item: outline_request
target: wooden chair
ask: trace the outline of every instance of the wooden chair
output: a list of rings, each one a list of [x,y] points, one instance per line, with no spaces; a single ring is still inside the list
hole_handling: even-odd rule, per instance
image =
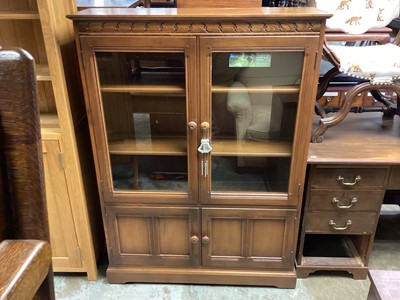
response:
[[[358,82],[346,94],[342,101],[338,111],[329,116],[321,109],[315,109],[321,117],[318,127],[312,134],[312,142],[323,142],[323,135],[327,129],[343,121],[352,108],[352,103],[360,93],[369,92],[379,101],[383,104],[382,110],[386,116],[400,115],[400,111],[397,103],[400,97],[400,47],[398,47],[400,40],[399,33],[392,43],[359,47],[330,45],[326,42],[323,48],[323,57],[333,65],[332,69],[327,72],[320,83],[317,94],[318,98],[324,94],[334,77],[339,74],[344,74],[354,77]],[[327,21],[327,28],[338,29],[348,34],[360,35],[372,28],[376,29],[384,28],[395,18],[399,15],[400,1],[386,0],[316,0],[316,7],[332,13],[333,17]],[[391,97],[383,95],[382,90],[394,92],[397,96],[397,102],[393,101]]]
[[[51,251],[49,243],[48,225],[44,189],[44,184],[38,111],[36,93],[36,82],[33,58],[26,51],[19,49],[4,49],[0,49],[0,184],[0,242],[0,295],[0,299],[55,299],[51,263]]]

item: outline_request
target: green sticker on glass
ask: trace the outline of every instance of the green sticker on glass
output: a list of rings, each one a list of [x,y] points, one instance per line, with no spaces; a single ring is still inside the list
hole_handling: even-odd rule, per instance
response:
[[[230,53],[229,60],[229,67],[270,67],[271,65],[271,54],[269,53],[251,53],[253,52],[247,53],[243,52],[241,53]]]

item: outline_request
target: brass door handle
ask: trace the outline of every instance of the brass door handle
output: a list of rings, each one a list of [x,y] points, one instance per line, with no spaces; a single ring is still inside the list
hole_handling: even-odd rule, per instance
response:
[[[354,180],[353,182],[345,182],[344,179],[346,179],[342,176],[340,174],[337,178],[337,182],[338,181],[342,182],[340,183],[346,186],[353,186],[359,181],[362,179],[360,175],[357,175]]]
[[[353,205],[354,204],[358,202],[358,199],[355,197],[353,197],[349,205],[342,205],[340,204],[340,200],[335,197],[332,198],[332,202],[334,205],[335,203],[337,207],[341,209],[348,209],[352,207]]]
[[[210,127],[210,124],[207,122],[202,122],[200,125],[200,126],[203,131],[207,131]]]
[[[208,236],[203,236],[202,239],[202,243],[205,244],[209,243],[210,239]]]
[[[195,235],[190,238],[190,242],[193,244],[197,244],[199,241],[199,239],[197,235]]]
[[[197,126],[197,123],[193,121],[192,121],[188,123],[188,127],[190,130],[194,130]]]
[[[330,220],[329,223],[329,225],[333,227],[334,230],[341,231],[348,229],[351,224],[352,226],[352,222],[351,220],[347,220],[345,225],[343,226],[338,225],[332,220]]]

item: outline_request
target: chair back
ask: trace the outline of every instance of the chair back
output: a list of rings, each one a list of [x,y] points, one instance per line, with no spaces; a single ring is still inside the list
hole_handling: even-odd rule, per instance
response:
[[[237,8],[262,7],[262,0],[217,0],[219,1],[211,0],[201,0],[203,1],[195,0],[176,0],[177,7],[180,8],[233,8]]]
[[[34,62],[33,57],[23,49],[4,49],[0,48],[0,184],[0,243],[3,239],[38,240],[49,241],[49,232],[44,183],[38,103]],[[50,266],[48,275],[36,295],[36,299],[54,299],[53,273]]]
[[[350,34],[362,34],[370,29],[386,27],[393,19],[399,16],[400,10],[400,0],[315,0],[317,9],[318,8],[333,14],[331,18],[327,20],[327,28],[332,29],[338,29]]]

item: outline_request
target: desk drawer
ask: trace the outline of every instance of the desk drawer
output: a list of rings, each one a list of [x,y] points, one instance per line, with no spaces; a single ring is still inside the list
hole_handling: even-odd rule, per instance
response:
[[[311,173],[311,188],[347,189],[358,189],[362,188],[369,189],[381,189],[384,185],[388,171],[388,168],[323,168],[315,167]]]
[[[383,192],[379,191],[356,191],[352,190],[348,191],[338,190],[310,190],[310,197],[308,207],[309,210],[332,210],[334,211],[371,210],[379,212],[381,205],[383,196]]]
[[[349,212],[345,213],[331,212],[308,212],[305,217],[305,230],[307,233],[342,234],[372,234],[375,229],[377,214],[373,212]]]

